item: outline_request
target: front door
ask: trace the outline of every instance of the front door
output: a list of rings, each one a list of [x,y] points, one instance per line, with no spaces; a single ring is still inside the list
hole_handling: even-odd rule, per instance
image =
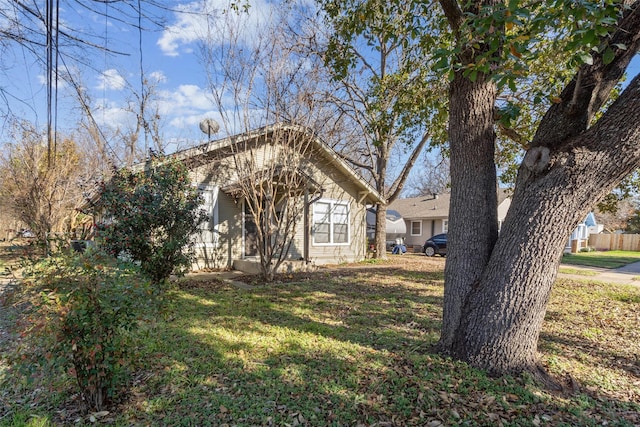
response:
[[[244,257],[249,257],[258,256],[258,250],[257,227],[256,223],[249,207],[247,201],[245,201],[244,206],[244,220],[243,229],[244,253]]]

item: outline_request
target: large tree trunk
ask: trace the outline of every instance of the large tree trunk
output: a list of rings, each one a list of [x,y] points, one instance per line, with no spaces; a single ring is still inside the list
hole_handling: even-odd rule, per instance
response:
[[[537,149],[531,149],[521,167],[510,209],[490,259],[479,280],[471,289],[466,298],[451,349],[453,356],[496,374],[526,370],[535,370],[537,343],[552,285],[556,277],[558,265],[570,232],[586,215],[595,203],[611,191],[619,181],[640,165],[640,76],[636,78],[595,126],[548,156],[540,156]],[[535,160],[529,161],[532,154]]]
[[[375,236],[375,252],[374,257],[377,258],[382,259],[386,257],[386,218],[387,206],[381,202],[376,205],[376,213]]]
[[[614,47],[614,58],[604,61],[601,54],[594,54],[593,62],[582,67],[543,119],[520,168],[510,209],[496,242],[496,196],[494,163],[492,158],[494,138],[491,113],[495,103],[495,88],[479,76],[475,83],[456,73],[450,96],[450,126],[452,195],[450,208],[449,251],[445,273],[445,296],[441,342],[442,350],[457,358],[496,374],[533,370],[536,366],[536,347],[552,285],[556,277],[559,262],[570,232],[598,201],[612,190],[623,178],[640,165],[640,77],[636,77],[593,127],[589,127],[640,46],[640,1],[636,1],[626,9],[608,43]],[[456,0],[440,0],[453,29],[457,30],[465,18]]]
[[[470,289],[477,284],[481,274],[488,261],[497,237],[498,226],[497,217],[497,180],[494,156],[495,152],[494,109],[497,93],[496,83],[489,77],[481,72],[474,81],[466,76],[463,68],[457,70],[450,86],[449,125],[451,192],[449,218],[447,262],[445,268],[446,285],[443,312],[443,326],[439,345],[444,353],[450,353],[461,319],[463,306]],[[457,30],[463,16],[463,11],[455,0],[440,0],[453,29]],[[463,47],[459,60],[464,64],[472,64],[487,46]],[[468,3],[464,12],[478,14],[483,7],[495,4],[496,0],[487,0],[482,2]]]
[[[383,199],[385,203],[377,203],[376,208],[375,245],[375,250],[374,257],[381,259],[386,258],[386,215],[388,199],[389,195],[386,188],[387,170],[387,166],[389,159],[389,155],[388,144],[385,142],[381,142],[376,148],[376,189]]]
[[[452,84],[450,110],[451,190],[447,261],[445,269],[446,281],[443,326],[440,342],[441,347],[446,353],[451,346],[462,312],[462,306],[469,290],[477,283],[484,268],[488,261],[497,237],[497,204],[496,173],[494,161],[494,150],[495,136],[493,128],[493,109],[496,93],[495,83],[488,81],[480,81],[472,82],[458,73]]]

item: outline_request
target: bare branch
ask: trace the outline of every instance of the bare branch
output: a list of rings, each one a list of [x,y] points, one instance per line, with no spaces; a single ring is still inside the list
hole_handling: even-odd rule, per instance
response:
[[[403,188],[404,184],[416,161],[419,155],[430,138],[430,134],[424,133],[420,141],[414,149],[400,175],[396,179],[392,185],[387,198],[387,203],[390,203],[397,199],[400,193]]]

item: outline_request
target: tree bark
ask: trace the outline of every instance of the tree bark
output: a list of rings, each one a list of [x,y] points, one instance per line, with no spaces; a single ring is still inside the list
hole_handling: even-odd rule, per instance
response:
[[[375,254],[375,258],[381,259],[386,258],[386,216],[387,208],[386,204],[378,203],[376,206],[376,213],[375,236],[375,246],[376,250]]]
[[[375,250],[374,257],[380,259],[386,258],[386,219],[387,201],[388,193],[385,185],[387,177],[387,167],[389,160],[389,151],[387,142],[381,141],[376,148],[376,189],[386,203],[377,203],[376,208],[375,245]]]
[[[640,165],[640,77],[636,77],[596,123],[589,127],[640,46],[640,2],[636,1],[625,10],[614,34],[604,41],[615,49],[613,61],[606,64],[601,54],[594,54],[593,64],[583,66],[561,94],[559,103],[552,106],[544,117],[520,168],[511,205],[498,240],[496,212],[496,174],[492,156],[495,138],[491,114],[496,98],[496,88],[480,74],[474,83],[459,72],[455,75],[450,94],[451,195],[448,256],[445,272],[445,294],[441,349],[452,356],[495,374],[536,371],[536,348],[550,293],[569,234],[599,200],[611,191],[623,178]],[[462,18],[453,6],[454,0],[440,0],[455,32]],[[473,64],[473,54],[465,60],[463,50],[461,64]]]
[[[463,313],[463,308],[468,294],[478,281],[488,261],[497,237],[497,178],[494,158],[495,152],[494,110],[497,94],[497,88],[494,82],[484,74],[479,73],[474,81],[465,76],[462,68],[456,72],[450,86],[449,121],[451,192],[449,215],[448,248],[445,276],[446,280],[443,310],[443,323],[439,345],[441,351],[446,354],[450,353]],[[495,4],[495,0],[468,4],[464,12],[455,0],[440,0],[453,31],[457,33],[464,13],[479,13],[481,6]],[[481,46],[477,49],[466,46],[461,40],[462,48],[459,60],[464,64],[473,64],[486,46]]]
[[[525,161],[520,169],[510,209],[503,225],[500,237],[478,282],[473,285],[466,299],[451,349],[453,356],[496,374],[535,370],[537,343],[552,286],[566,241],[570,233],[596,202],[610,192],[623,178],[640,165],[640,77],[636,77],[616,102],[612,105],[595,126],[563,144],[564,149],[551,153],[543,166]]]
[[[466,295],[478,280],[489,258],[497,237],[497,180],[494,159],[494,149],[495,135],[493,128],[493,108],[497,91],[494,83],[480,78],[474,83],[458,73],[451,85],[450,122],[449,128],[451,161],[451,190],[447,262],[445,268],[446,285],[443,313],[443,328],[440,341],[441,348],[448,353],[459,324]]]

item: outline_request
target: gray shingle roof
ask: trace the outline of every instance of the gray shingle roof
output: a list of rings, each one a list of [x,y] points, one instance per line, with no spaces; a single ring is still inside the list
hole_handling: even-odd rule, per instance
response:
[[[449,214],[450,193],[444,193],[436,196],[432,195],[401,199],[396,200],[387,207],[391,209],[398,211],[404,219],[429,219],[448,218]],[[500,188],[498,191],[498,206],[513,193],[511,189]]]
[[[396,200],[387,207],[397,211],[406,219],[420,219],[447,218],[449,213],[450,193],[441,194],[436,197],[431,195]]]

